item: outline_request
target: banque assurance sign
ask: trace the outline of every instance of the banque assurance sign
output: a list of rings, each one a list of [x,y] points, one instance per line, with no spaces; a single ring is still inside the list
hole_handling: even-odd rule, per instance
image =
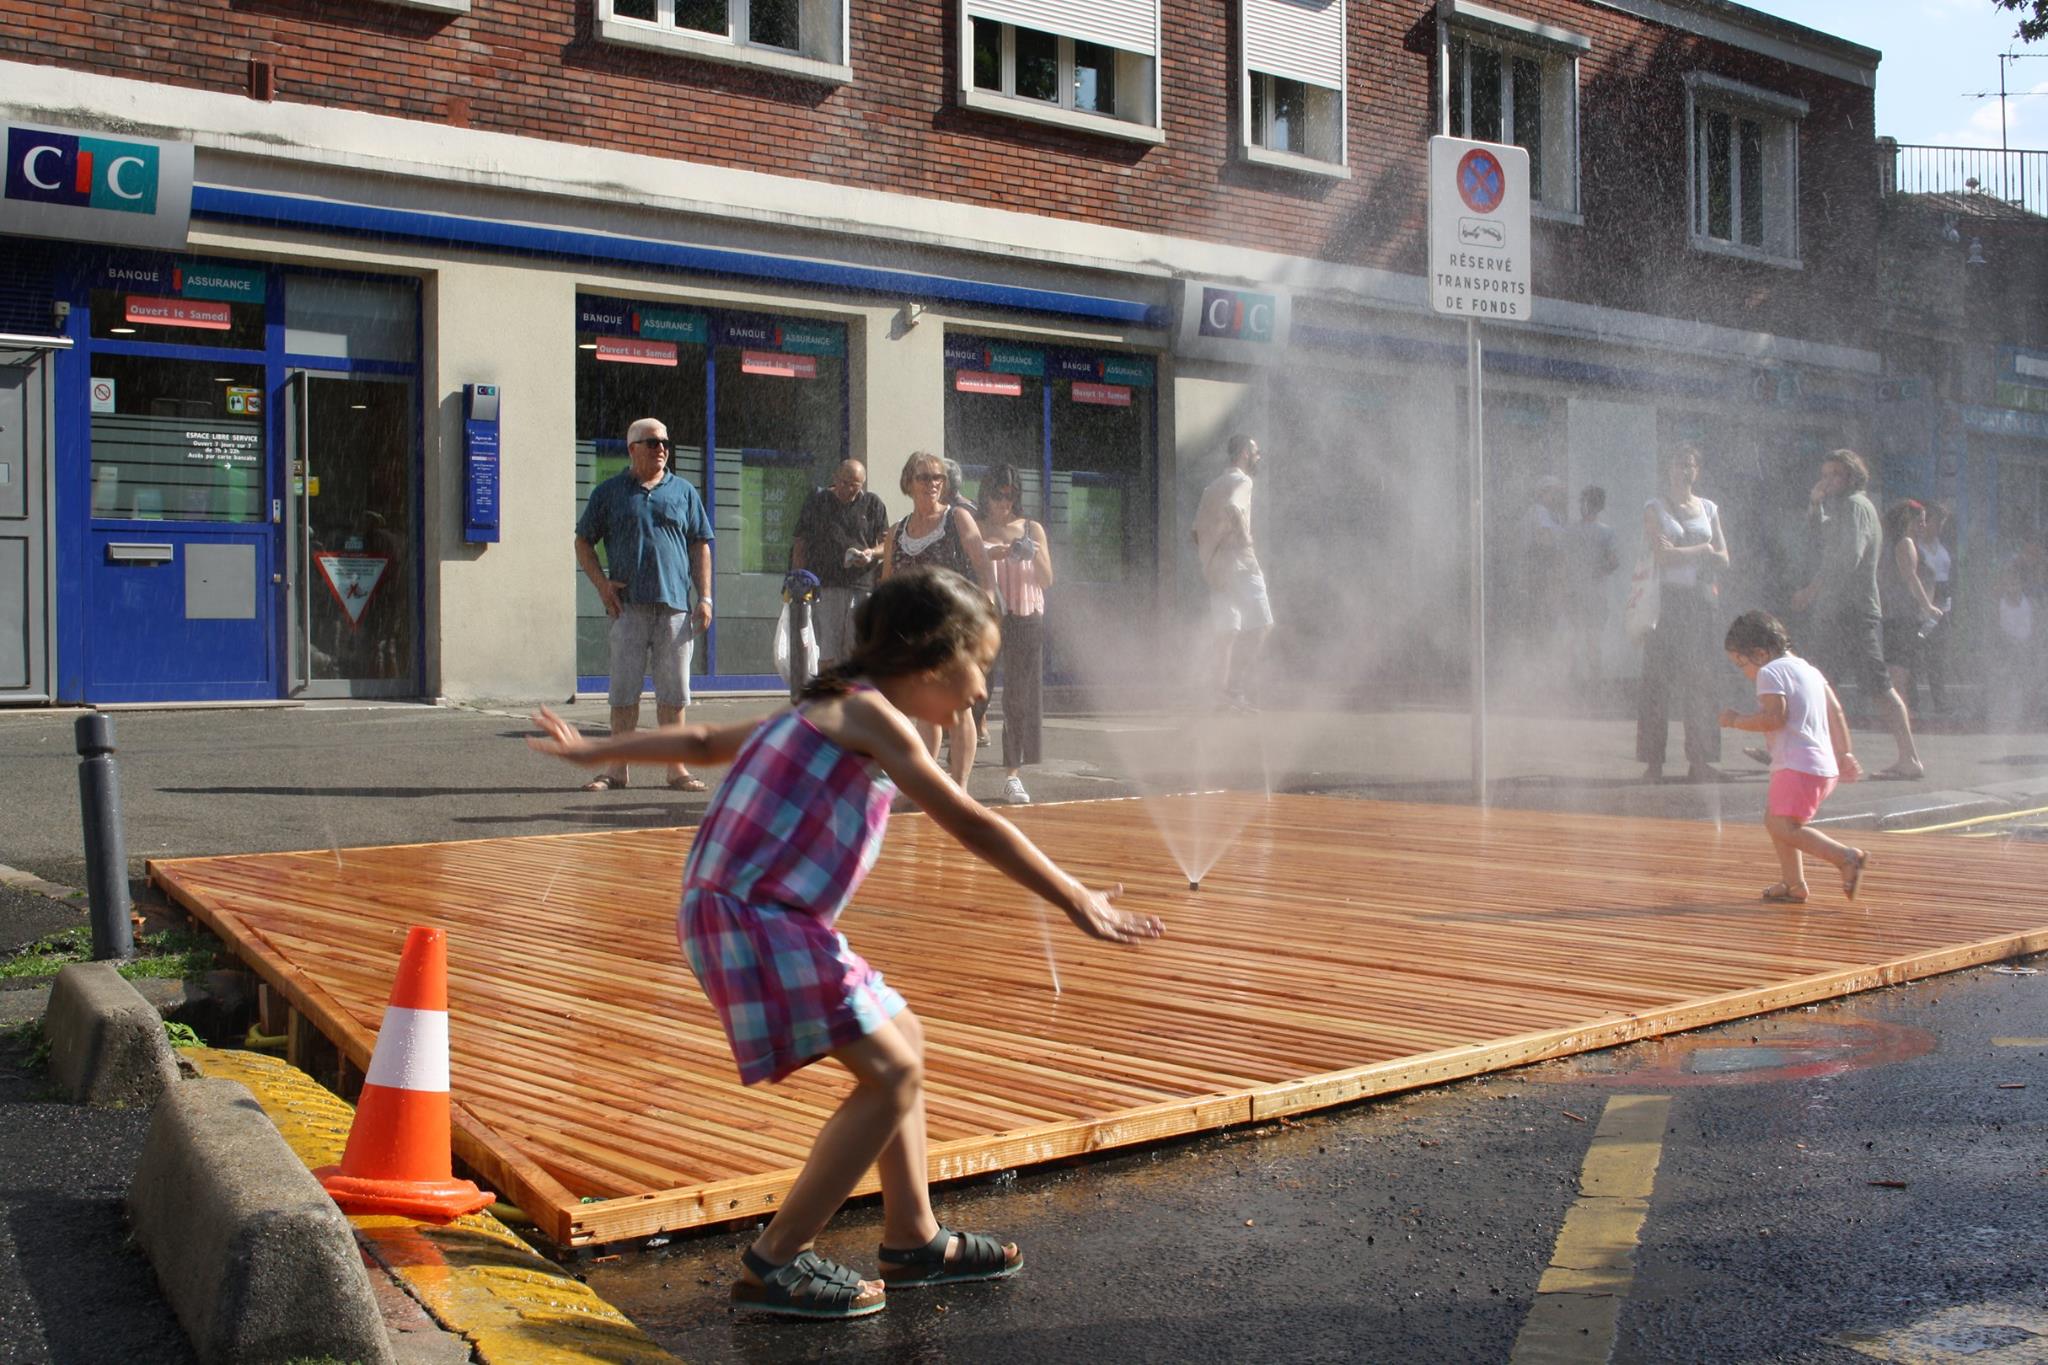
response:
[[[100,243],[181,248],[186,242],[192,194],[194,156],[191,144],[10,123],[5,126],[4,184],[0,184],[0,232]]]

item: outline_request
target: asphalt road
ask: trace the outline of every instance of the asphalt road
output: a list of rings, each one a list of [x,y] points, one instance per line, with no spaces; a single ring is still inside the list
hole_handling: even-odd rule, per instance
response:
[[[699,1362],[892,1361],[1507,1361],[1516,1352],[1606,1104],[1619,1095],[1668,1095],[1670,1107],[1639,1247],[1620,1301],[1612,1359],[1621,1362],[1867,1362],[1872,1359],[2039,1361],[2048,1349],[2048,1075],[2048,977],[1976,971],[1276,1124],[942,1190],[942,1219],[1018,1239],[1028,1267],[1008,1283],[895,1293],[883,1315],[853,1324],[793,1324],[730,1311],[725,1296],[748,1232],[687,1238],[583,1267],[591,1285],[682,1358]],[[828,1232],[823,1250],[871,1269],[880,1213],[871,1202],[847,1211]],[[1993,1040],[2033,1036],[2028,1048]]]

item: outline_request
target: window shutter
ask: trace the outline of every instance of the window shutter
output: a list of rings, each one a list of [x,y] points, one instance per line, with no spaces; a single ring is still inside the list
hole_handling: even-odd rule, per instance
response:
[[[1344,0],[1242,0],[1246,65],[1251,70],[1339,91],[1344,90]]]
[[[1157,56],[1158,0],[966,0],[971,16],[1052,33],[1148,56]]]

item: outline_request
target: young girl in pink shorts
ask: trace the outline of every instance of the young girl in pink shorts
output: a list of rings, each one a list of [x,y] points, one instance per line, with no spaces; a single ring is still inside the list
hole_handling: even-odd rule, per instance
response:
[[[1808,853],[1839,868],[1845,897],[1853,900],[1872,858],[1867,852],[1846,846],[1811,828],[1809,823],[1839,780],[1856,781],[1863,771],[1851,749],[1847,720],[1832,687],[1815,667],[1790,652],[1790,639],[1783,624],[1765,611],[1750,611],[1735,619],[1723,642],[1730,659],[1755,684],[1760,708],[1752,714],[1722,709],[1720,725],[1765,734],[1772,764],[1764,824],[1779,858],[1783,879],[1762,891],[1765,902],[1802,903],[1809,898],[1801,854]]]

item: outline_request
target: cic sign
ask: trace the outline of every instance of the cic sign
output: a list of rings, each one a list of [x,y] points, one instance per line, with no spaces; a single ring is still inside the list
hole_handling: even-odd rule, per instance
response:
[[[0,177],[0,232],[139,246],[182,247],[186,240],[192,192],[193,150],[191,143],[104,136],[33,125],[6,124],[4,177]]]
[[[1268,288],[1250,288],[1197,280],[1184,280],[1176,353],[1191,357],[1259,364],[1273,363],[1287,346],[1291,317],[1291,297],[1284,292]]]

